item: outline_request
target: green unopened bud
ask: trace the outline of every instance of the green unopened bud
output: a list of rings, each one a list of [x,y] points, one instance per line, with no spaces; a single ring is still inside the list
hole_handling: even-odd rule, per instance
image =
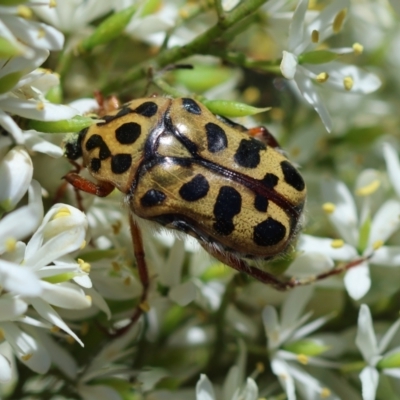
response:
[[[201,102],[213,113],[227,117],[240,117],[258,114],[259,113],[270,110],[270,107],[262,108],[253,107],[246,104],[233,101],[217,100],[205,100]]]
[[[400,352],[396,353],[395,353],[383,358],[383,359],[378,362],[377,367],[378,369],[393,368],[399,368],[400,366]]]
[[[17,47],[11,42],[5,38],[4,37],[0,37],[0,58],[11,58],[16,56],[21,55],[21,49]]]
[[[317,356],[329,350],[329,346],[322,344],[318,341],[314,340],[301,340],[285,345],[283,348],[288,351],[297,354],[302,354],[308,356]]]
[[[29,0],[0,0],[0,5],[3,6],[14,6],[22,4],[27,2]]]
[[[103,44],[107,43],[112,40],[118,37],[123,31],[127,25],[130,21],[132,16],[136,12],[137,8],[136,6],[132,6],[112,15],[99,25],[93,33],[88,37],[81,42],[78,46],[78,50],[82,52],[86,52],[90,51],[97,46]]]
[[[4,76],[0,78],[0,94],[2,94],[7,92],[13,88],[18,82],[20,78],[25,74],[21,71],[17,71]]]
[[[62,104],[63,96],[61,85],[57,85],[49,89],[45,96],[47,100],[54,104]]]
[[[231,272],[230,269],[220,262],[217,262],[213,264],[201,275],[201,279],[205,281],[211,281],[217,279],[225,278],[229,276],[230,276]]]
[[[28,124],[29,129],[33,129],[40,132],[49,133],[57,133],[78,132],[83,129],[93,124],[93,119],[88,117],[76,116],[71,119],[67,120],[53,121],[46,121],[30,120]]]
[[[50,277],[46,277],[42,278],[43,280],[53,284],[60,283],[68,281],[72,279],[77,275],[74,273],[68,272],[70,273],[66,273],[55,275]]]
[[[85,261],[91,263],[105,259],[111,259],[121,254],[121,252],[120,251],[111,249],[112,250],[97,250],[86,252],[82,255]]]
[[[162,1],[160,0],[147,0],[142,6],[139,11],[139,16],[142,17],[146,16],[147,15],[153,14],[158,10],[161,5],[162,7]]]
[[[363,223],[360,228],[358,248],[358,251],[362,254],[366,248],[367,247],[370,233],[371,225],[371,219],[368,215],[367,217]]]
[[[322,64],[330,62],[336,59],[337,58],[337,54],[326,50],[316,50],[318,51],[313,51],[305,53],[299,56],[298,55],[298,60],[299,64]]]

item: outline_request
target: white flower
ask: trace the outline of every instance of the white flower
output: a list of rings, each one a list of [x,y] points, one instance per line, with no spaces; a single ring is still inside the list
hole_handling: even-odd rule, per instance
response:
[[[289,31],[289,37],[287,50],[283,51],[283,58],[281,64],[281,73],[288,79],[294,81],[305,100],[315,109],[320,116],[326,128],[330,132],[332,128],[331,120],[328,112],[317,89],[318,84],[335,90],[366,94],[374,91],[380,87],[380,81],[375,75],[365,72],[354,66],[332,61],[334,54],[343,54],[356,51],[352,48],[330,49],[330,54],[316,51],[317,46],[333,34],[339,31],[349,5],[349,0],[338,0],[333,2],[308,24],[305,23],[305,17],[308,5],[308,0],[300,0],[293,16]]]
[[[391,267],[400,266],[400,247],[394,246],[385,246],[384,244],[400,226],[400,202],[396,200],[386,200],[371,219],[371,206],[369,197],[377,190],[380,184],[379,174],[372,170],[367,170],[360,175],[357,194],[364,199],[363,206],[358,217],[355,202],[351,193],[343,183],[335,180],[329,180],[324,183],[323,188],[324,198],[328,201],[322,206],[330,221],[339,234],[340,239],[333,239],[302,235],[298,248],[305,253],[294,261],[287,273],[296,275],[299,271],[303,274],[319,272],[332,268],[334,264],[332,260],[341,261],[349,263],[353,261],[357,262],[356,266],[350,269],[345,273],[344,284],[350,296],[356,300],[361,298],[370,290],[371,282],[369,264]]]
[[[329,317],[321,317],[307,324],[304,323],[311,317],[312,311],[300,316],[313,293],[313,288],[309,286],[295,288],[289,294],[283,304],[280,319],[275,308],[271,306],[264,307],[263,316],[264,327],[268,340],[268,347],[272,371],[278,378],[289,400],[296,400],[295,388],[297,388],[304,398],[315,398],[320,397],[332,399],[339,399],[320,382],[297,365],[300,363],[331,368],[339,365],[319,358],[307,355],[301,352],[301,342],[310,334],[326,323]],[[312,343],[316,353],[321,353],[325,351],[333,344],[337,347],[334,338],[326,337],[322,340],[308,338],[308,343]],[[284,348],[290,349],[295,343],[300,343],[297,354]]]
[[[400,379],[400,367],[383,368],[378,366],[379,362],[388,357],[398,356],[400,353],[400,347],[393,349],[387,353],[383,354],[398,331],[400,324],[399,318],[378,341],[375,334],[371,314],[368,306],[364,304],[360,308],[358,320],[358,328],[356,340],[356,344],[367,364],[361,372],[359,376],[362,384],[362,392],[363,400],[374,400],[379,380],[379,372]]]

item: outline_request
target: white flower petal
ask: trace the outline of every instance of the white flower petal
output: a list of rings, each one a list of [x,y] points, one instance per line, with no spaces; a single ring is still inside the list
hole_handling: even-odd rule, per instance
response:
[[[288,79],[294,79],[295,74],[298,63],[297,57],[292,53],[285,51],[283,51],[283,57],[280,65],[280,69],[282,73],[283,76]]]
[[[78,392],[83,400],[97,400],[101,399],[114,400],[122,400],[122,398],[116,390],[109,386],[103,385],[78,385]]]
[[[271,363],[271,368],[273,372],[278,378],[280,382],[286,393],[287,400],[296,400],[294,380],[289,371],[287,363],[281,360],[274,358]]]
[[[37,68],[37,69],[22,77],[16,85],[15,88],[21,88],[22,86],[29,85],[35,88],[42,93],[47,93],[48,90],[60,84],[60,80],[57,74],[45,69],[41,68]]]
[[[356,344],[362,354],[364,359],[368,362],[372,359],[376,357],[379,353],[377,342],[374,330],[373,323],[370,311],[368,305],[362,304],[360,308],[358,319],[358,327],[356,339]]]
[[[258,387],[255,381],[251,378],[247,378],[246,383],[246,385],[243,391],[244,393],[245,394],[240,397],[240,399],[247,400],[257,400],[258,398]]]
[[[399,180],[400,172],[400,164],[397,152],[389,143],[383,143],[383,153],[386,163],[387,171],[392,185],[396,193],[400,198],[400,178]]]
[[[55,158],[59,158],[62,157],[64,152],[62,148],[46,140],[39,136],[39,132],[32,130],[24,131],[25,141],[25,146],[29,149],[34,152],[38,152],[43,153]]]
[[[379,342],[378,349],[379,349],[379,353],[383,353],[394,337],[398,330],[400,326],[400,319],[397,320],[397,321],[393,323],[386,333],[384,335]],[[399,352],[400,348],[397,348],[396,352]]]
[[[85,291],[92,299],[92,301],[93,305],[97,307],[106,314],[107,318],[110,319],[111,317],[111,312],[107,303],[104,299],[95,289],[91,288],[90,288],[85,290]]]
[[[12,117],[5,113],[0,109],[0,126],[5,129],[4,130],[10,134],[17,144],[23,144],[25,139],[22,133],[22,131],[19,127],[15,122]]]
[[[168,297],[182,307],[186,306],[190,303],[196,298],[197,292],[197,287],[192,281],[188,281],[181,284],[172,287],[168,294]]]
[[[363,400],[375,400],[376,392],[378,386],[379,378],[379,374],[377,370],[373,367],[367,366],[361,372],[359,376],[362,384],[362,392]]]
[[[9,382],[12,378],[12,370],[11,363],[4,355],[0,354],[0,382],[3,383]]]
[[[305,33],[305,26],[304,21],[308,6],[309,0],[300,0],[298,3],[293,15],[291,23],[290,22],[289,33],[288,46],[289,50],[299,54],[299,47],[304,45],[307,40],[308,39],[304,37]],[[309,37],[308,41],[311,39]]]
[[[322,253],[312,252],[309,252],[298,255],[296,258],[291,264],[289,268],[284,273],[289,276],[298,278],[303,277],[307,277],[318,274],[324,271],[330,270],[334,265],[334,263],[330,257]]]
[[[196,400],[216,400],[215,394],[211,383],[206,375],[202,374],[201,374],[199,380],[196,385]]]
[[[345,286],[348,293],[354,300],[358,300],[362,298],[369,290],[371,285],[371,281],[368,264],[365,261],[357,266],[352,268],[346,272],[344,279]]]
[[[0,317],[0,321],[11,321],[16,319],[26,312],[28,305],[22,300],[18,297],[9,295],[2,295],[0,298],[0,311],[1,309]]]
[[[0,163],[0,180],[1,184],[0,199],[0,206],[8,211],[14,208],[27,191],[32,179],[33,173],[33,166],[31,158],[25,149],[19,145],[10,150]]]
[[[185,253],[184,241],[180,239],[175,239],[175,241],[169,252],[168,258],[165,263],[158,268],[158,273],[160,281],[163,285],[168,287],[172,287],[179,284],[181,279],[181,270],[182,270]]]
[[[372,256],[370,260],[371,264],[374,264],[389,267],[396,267],[400,266],[400,246],[383,246],[375,251]]]

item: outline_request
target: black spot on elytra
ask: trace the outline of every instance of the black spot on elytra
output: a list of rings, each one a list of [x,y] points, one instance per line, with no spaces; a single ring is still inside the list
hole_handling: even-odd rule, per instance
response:
[[[132,161],[132,156],[129,154],[118,154],[114,156],[112,156],[111,163],[111,169],[113,173],[117,174],[121,174],[125,172],[131,167]]]
[[[254,205],[256,209],[257,210],[261,212],[266,212],[268,207],[268,198],[267,198],[264,196],[257,194],[255,197]]]
[[[270,217],[269,218],[255,226],[254,230],[253,239],[256,244],[260,246],[271,246],[276,245],[283,240],[286,234],[286,230],[285,226],[278,221]]]
[[[206,196],[210,188],[209,184],[206,178],[202,174],[197,174],[192,180],[186,183],[180,188],[179,193],[182,198],[187,201],[196,201]]]
[[[162,192],[158,190],[154,189],[150,189],[144,194],[140,200],[141,205],[145,207],[152,207],[160,204],[166,199],[166,195]]]
[[[111,156],[111,153],[107,145],[103,140],[101,136],[97,134],[93,134],[87,141],[85,146],[87,151],[90,151],[98,147],[99,149],[99,156],[100,160],[104,160]]]
[[[218,119],[228,126],[237,130],[241,132],[247,132],[248,130],[247,128],[225,117],[218,115],[216,115],[217,119]]]
[[[118,127],[115,132],[118,142],[125,145],[134,143],[139,137],[141,133],[141,127],[138,123],[132,122],[127,122]]]
[[[271,173],[267,173],[261,181],[267,188],[272,189],[276,186],[279,180],[279,178],[275,175]]]
[[[240,193],[235,189],[229,186],[222,186],[219,191],[214,207],[214,216],[216,220],[213,226],[217,233],[224,235],[228,235],[234,231],[233,217],[239,213],[240,213],[242,200]]]
[[[227,147],[227,137],[225,131],[219,126],[211,122],[205,125],[206,130],[207,142],[207,148],[211,153],[215,153],[224,149]]]
[[[190,113],[198,115],[202,114],[201,113],[201,109],[197,102],[192,99],[188,98],[182,98],[182,104],[184,109]]]
[[[98,158],[92,158],[90,164],[90,169],[94,172],[98,172],[100,170],[101,166],[101,160]]]
[[[122,106],[115,116],[112,116],[112,119],[118,118],[123,116],[127,115],[132,112],[128,105],[123,105],[125,106]]]
[[[257,140],[253,139],[242,139],[236,152],[234,156],[235,162],[239,165],[246,168],[255,168],[259,165],[260,161],[260,151],[266,149],[266,146],[261,142]]]
[[[286,161],[282,161],[281,164],[281,168],[284,176],[285,182],[297,190],[300,191],[304,190],[305,186],[304,180],[303,179],[299,173],[293,166],[290,162]]]
[[[158,107],[156,103],[150,101],[148,102],[144,102],[133,111],[134,112],[140,115],[147,117],[151,117],[157,113],[158,109]]]

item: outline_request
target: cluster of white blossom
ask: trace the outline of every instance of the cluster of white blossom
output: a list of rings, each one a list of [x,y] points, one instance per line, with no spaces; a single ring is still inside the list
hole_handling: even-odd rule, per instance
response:
[[[140,0],[0,0],[0,399],[43,399],[177,400],[344,399],[367,400],[397,398],[400,391],[400,341],[398,307],[400,268],[400,182],[398,97],[400,57],[400,1],[340,0],[319,1],[299,0],[218,0],[211,2]],[[61,180],[71,167],[63,157],[62,141],[75,120],[103,105],[86,97],[89,90],[99,90],[109,78],[127,71],[132,60],[146,68],[157,68],[157,52],[171,52],[184,46],[181,62],[195,64],[194,76],[177,69],[174,84],[181,91],[199,90],[204,98],[255,102],[263,97],[264,81],[239,91],[251,68],[280,76],[272,82],[282,99],[266,123],[277,135],[291,159],[298,164],[306,181],[308,193],[304,226],[292,252],[271,265],[284,264],[286,280],[293,276],[312,283],[283,294],[252,279],[241,279],[238,273],[209,257],[196,241],[141,225],[150,282],[146,299],[141,302],[142,286],[135,260],[127,208],[117,190],[104,200],[88,194],[77,194]],[[244,6],[257,10],[253,19],[244,12],[237,27],[215,39],[206,35],[213,26],[223,26]],[[194,41],[199,52],[187,60],[183,58]],[[246,126],[261,121],[241,118]],[[328,278],[311,282],[323,273]],[[123,82],[117,90],[126,95]]]

